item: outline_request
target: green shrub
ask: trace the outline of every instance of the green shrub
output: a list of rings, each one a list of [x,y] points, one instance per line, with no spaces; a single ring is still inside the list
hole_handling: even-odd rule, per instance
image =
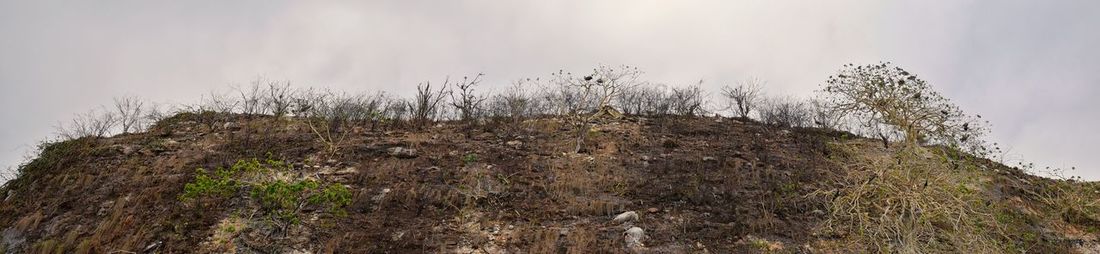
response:
[[[327,206],[330,212],[335,214],[342,215],[345,213],[343,208],[351,204],[351,193],[346,187],[341,184],[332,184],[329,185],[319,193],[312,196],[309,199],[310,204]]]
[[[309,205],[326,207],[328,211],[341,216],[345,214],[343,208],[351,204],[351,192],[341,184],[331,184],[322,189],[317,181],[305,180],[290,182],[279,180],[271,182],[262,183],[253,186],[252,193],[253,198],[257,199],[265,212],[271,215],[276,219],[292,224],[300,223],[298,216],[301,209]]]
[[[310,180],[297,181],[292,183],[281,180],[277,180],[272,182],[263,183],[253,186],[252,193],[253,198],[257,199],[264,211],[283,221],[295,224],[299,222],[297,214],[303,205],[301,202],[307,199],[310,192],[318,187],[318,183]]]
[[[220,168],[216,170],[213,176],[209,176],[205,169],[200,168],[196,170],[196,175],[194,181],[185,184],[183,193],[178,198],[182,201],[188,201],[199,197],[210,196],[224,198],[229,197],[237,192],[238,186],[237,182],[233,178],[233,172],[225,169]]]
[[[263,213],[282,223],[291,224],[296,224],[300,222],[299,215],[302,209],[308,206],[315,206],[324,207],[327,211],[341,216],[345,214],[343,208],[351,204],[351,193],[345,186],[338,184],[333,184],[322,187],[319,182],[312,180],[299,180],[295,181],[279,180],[273,180],[262,175],[273,174],[278,171],[288,171],[293,168],[290,164],[280,160],[268,159],[263,161],[253,158],[239,160],[227,168],[219,168],[211,174],[204,169],[198,169],[192,182],[185,184],[183,193],[178,197],[182,201],[189,201],[201,197],[211,197],[228,198],[238,193],[241,188],[251,189],[250,194],[259,204]],[[259,177],[246,174],[261,174]],[[270,180],[253,180],[266,178]]]

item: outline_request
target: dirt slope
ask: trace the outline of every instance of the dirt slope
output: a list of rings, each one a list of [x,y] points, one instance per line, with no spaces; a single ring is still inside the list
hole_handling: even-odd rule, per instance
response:
[[[569,153],[574,144],[569,126],[556,119],[540,119],[469,130],[454,122],[422,128],[375,129],[359,125],[332,151],[301,123],[285,119],[233,117],[231,122],[214,122],[203,116],[183,114],[163,121],[147,132],[104,138],[86,138],[47,145],[39,157],[22,168],[20,177],[4,186],[6,197],[0,207],[0,228],[6,253],[488,253],[759,253],[840,253],[873,251],[851,234],[825,228],[843,218],[837,197],[877,172],[853,167],[853,162],[894,151],[874,142],[838,132],[813,129],[780,129],[728,118],[678,117],[607,119],[595,125],[583,153]],[[979,225],[979,233],[1002,250],[1039,253],[1096,252],[1097,221],[1094,195],[1071,196],[1058,190],[1095,190],[1095,186],[1040,178],[989,161],[974,160],[973,184],[957,188],[972,194],[995,225]],[[330,208],[322,202],[297,202],[287,217],[280,217],[257,191],[273,182],[300,183],[305,180],[324,186],[342,185],[350,195],[350,202]],[[183,198],[187,184],[196,182],[199,167],[211,172],[256,158],[255,171],[232,174],[232,193]],[[970,248],[938,233],[921,241],[957,250]],[[631,243],[630,227],[643,229],[644,236]],[[936,233],[960,227],[935,224]],[[894,239],[875,239],[895,248]]]

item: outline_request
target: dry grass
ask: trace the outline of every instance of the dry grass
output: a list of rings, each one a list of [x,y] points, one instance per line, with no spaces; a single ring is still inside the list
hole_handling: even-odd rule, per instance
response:
[[[879,153],[871,152],[877,150],[864,147],[867,143],[849,143],[835,146],[852,155],[844,162],[849,173],[844,187],[832,193],[818,191],[817,195],[832,196],[831,215],[818,230],[842,237],[854,247],[863,246],[864,251],[909,253],[948,252],[965,249],[983,253],[1002,253],[1007,246],[1001,240],[1001,226],[995,218],[996,210],[989,202],[985,192],[988,182],[979,170],[964,161],[959,161],[964,166],[954,169],[947,158],[920,147],[906,148]]]

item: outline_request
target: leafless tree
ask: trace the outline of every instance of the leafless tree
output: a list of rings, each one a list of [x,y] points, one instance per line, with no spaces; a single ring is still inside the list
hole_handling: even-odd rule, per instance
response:
[[[671,101],[672,111],[679,115],[694,116],[703,113],[703,106],[705,102],[703,91],[701,87],[702,82],[701,80],[698,84],[686,87],[678,88],[673,88],[670,96],[668,97]]]
[[[561,71],[553,75],[554,81],[561,88],[564,101],[575,102],[568,106],[566,118],[576,128],[576,143],[575,152],[581,152],[591,126],[591,121],[596,117],[615,110],[611,105],[612,100],[617,97],[619,92],[639,85],[639,78],[642,72],[635,67],[627,66],[612,67],[606,66],[600,66],[592,70],[592,74],[580,77]]]
[[[69,140],[85,137],[105,137],[115,127],[118,122],[118,118],[111,112],[106,110],[94,110],[75,115],[68,125],[59,125],[57,128],[58,135],[64,139]]]
[[[238,101],[241,114],[243,114],[250,117],[259,114],[263,113],[263,102],[264,96],[263,86],[268,82],[267,79],[260,77],[251,82],[247,87],[237,87],[235,88],[239,98]]]
[[[808,125],[812,118],[812,114],[806,103],[797,99],[790,97],[778,97],[765,100],[761,105],[760,110],[761,119],[764,123],[776,126],[785,127],[803,127]]]
[[[755,78],[740,82],[733,87],[727,86],[723,87],[722,94],[727,100],[729,104],[729,107],[733,108],[735,114],[742,118],[748,118],[750,114],[755,108],[760,99],[762,92],[761,92],[764,82]]]
[[[834,111],[830,109],[825,101],[818,99],[814,99],[807,103],[812,115],[812,119],[813,123],[816,127],[828,129],[837,129],[844,119]]]
[[[484,75],[479,73],[472,78],[466,77],[460,82],[453,84],[457,90],[457,98],[455,92],[450,93],[451,101],[451,105],[458,111],[460,120],[470,125],[478,116],[482,110],[482,105],[486,98],[485,96],[474,93],[474,87],[479,83],[481,78]]]
[[[315,92],[309,91],[300,94],[299,102],[308,102],[308,108],[300,112],[304,113],[301,117],[309,128],[322,143],[326,145],[330,156],[335,154],[340,146],[349,134],[346,128],[349,124],[357,119],[361,119],[367,114],[364,109],[362,96],[326,91]]]
[[[436,116],[439,112],[439,104],[443,98],[450,81],[449,78],[444,81],[439,90],[432,90],[431,82],[426,82],[418,85],[417,88],[418,92],[412,103],[407,108],[411,110],[412,116],[411,120],[416,129],[420,129],[434,121]]]
[[[290,85],[290,81],[285,81],[281,82],[277,81],[268,81],[264,90],[266,94],[262,99],[263,110],[261,112],[265,111],[270,113],[279,119],[289,113],[294,101],[294,92]]]
[[[144,102],[136,97],[116,97],[114,100],[114,115],[117,116],[117,121],[122,133],[129,133],[132,131],[139,131],[144,128],[143,110]]]

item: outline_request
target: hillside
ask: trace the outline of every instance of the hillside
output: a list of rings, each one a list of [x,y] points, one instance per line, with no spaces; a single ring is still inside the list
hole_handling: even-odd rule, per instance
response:
[[[471,129],[458,122],[385,128],[357,124],[333,148],[318,140],[313,129],[294,118],[183,113],[157,122],[149,131],[102,138],[89,137],[45,145],[37,158],[20,168],[20,176],[3,187],[6,196],[0,207],[0,228],[4,253],[622,253],[750,253],[951,252],[1100,253],[1100,208],[1096,185],[1035,177],[1021,170],[934,146],[910,150],[841,132],[811,128],[779,128],[746,119],[686,116],[598,118],[581,153],[573,152],[574,138],[561,118],[538,118]]]

